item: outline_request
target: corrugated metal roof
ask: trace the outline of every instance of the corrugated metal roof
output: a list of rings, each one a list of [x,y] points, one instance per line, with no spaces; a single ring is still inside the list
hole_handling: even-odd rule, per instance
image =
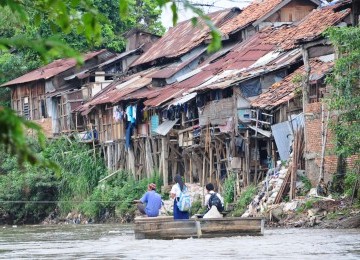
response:
[[[227,35],[237,31],[245,27],[250,24],[269,13],[277,7],[283,0],[265,0],[263,1],[253,1],[250,5],[243,9],[241,13],[230,21],[219,28],[222,33]]]
[[[3,84],[0,86],[7,86],[24,83],[38,80],[43,79],[48,79],[54,76],[71,68],[76,66],[77,63],[75,59],[71,58],[67,59],[62,59],[56,60],[45,66],[39,68],[17,78]],[[101,50],[85,54],[84,57],[84,61],[90,60],[94,57],[109,51],[103,49]]]
[[[230,21],[219,28],[222,33],[226,35],[236,32],[252,24],[255,26],[257,22],[261,22],[264,18],[265,19],[270,15],[285,6],[291,2],[291,0],[262,0],[258,1],[253,1],[250,5],[243,9],[243,11],[239,15],[235,17]],[[321,3],[321,1],[317,0],[309,0],[319,6]]]
[[[179,83],[175,83],[172,85],[168,87],[163,88],[163,89],[159,94],[158,96],[152,99],[148,99],[148,100],[144,102],[144,105],[148,107],[155,107],[165,103],[175,98],[180,97],[184,93],[190,89],[199,85],[200,85],[213,77],[216,73],[216,71],[202,71],[192,77],[185,80]]]
[[[69,76],[63,79],[66,80],[70,80],[76,78],[82,79],[90,75],[90,71],[91,72],[99,68],[102,68],[107,66],[108,65],[118,61],[125,57],[134,53],[135,53],[141,49],[142,48],[138,48],[127,52],[124,52],[119,54],[115,54],[114,53],[115,57],[109,59],[104,62],[92,67]]]
[[[207,50],[207,48],[203,48],[202,50],[192,57],[184,61],[177,62],[170,65],[154,73],[149,75],[149,77],[154,78],[161,78],[165,79],[169,78],[188,65],[195,60],[202,54]]]
[[[204,43],[210,33],[210,29],[200,20],[198,25],[194,27],[191,20],[189,20],[182,22],[178,23],[175,27],[170,28],[168,32],[161,38],[153,44],[151,48],[138,58],[131,66],[134,66],[150,62],[160,58],[171,58],[178,57],[186,53],[192,49]],[[239,12],[232,9],[225,9],[227,10],[218,11],[207,15],[213,22],[215,26],[219,27],[225,20],[229,19],[234,15]]]
[[[339,12],[334,12],[334,9],[330,7],[325,7],[327,8],[316,9],[307,15],[299,24],[295,24],[284,27],[278,28],[277,30],[269,29],[263,31],[266,32],[270,32],[271,36],[265,38],[264,44],[275,44],[279,48],[283,50],[287,50],[295,48],[298,41],[306,39],[313,39],[320,36],[328,27],[335,25],[343,20],[347,16],[349,15],[351,10],[347,9]]]
[[[293,83],[293,79],[299,75],[304,75],[304,67],[302,66],[291,74],[286,77],[282,80],[272,85],[269,90],[263,93],[251,102],[251,106],[256,107],[262,108],[270,110],[294,98],[294,93],[298,85]],[[311,69],[311,75],[322,75],[322,77],[328,72],[332,69],[333,62],[324,63],[317,59],[311,59],[310,63]]]
[[[149,100],[144,101],[144,105],[147,107],[156,107],[172,99],[181,95],[181,94],[186,91],[183,89],[175,88],[174,86],[170,86],[164,88],[160,91],[155,92],[157,95],[152,98],[147,99]]]
[[[169,107],[173,105],[174,105],[174,106],[183,104],[191,100],[196,97],[197,93],[190,93],[192,94],[188,94],[184,96],[177,98],[168,104],[166,105]]]
[[[159,134],[165,136],[173,127],[179,119],[174,119],[176,120],[168,120],[159,125],[154,131]]]
[[[141,77],[136,77],[135,80],[127,81],[117,86],[112,90],[103,95],[102,95],[98,98],[90,102],[91,105],[96,105],[108,103],[115,103],[119,101],[124,97],[129,94],[138,90],[150,84],[151,84],[152,79],[151,78]]]
[[[264,44],[264,41],[262,33],[257,33],[245,41],[239,43],[230,50],[230,52],[220,59],[215,62],[208,65],[204,70],[210,70],[219,69],[224,70],[239,69],[246,68],[250,66],[266,54],[274,50],[275,50],[275,44]]]

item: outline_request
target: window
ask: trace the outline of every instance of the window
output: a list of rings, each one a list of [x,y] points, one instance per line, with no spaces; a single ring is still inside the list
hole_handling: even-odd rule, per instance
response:
[[[40,114],[41,118],[45,118],[49,117],[47,115],[46,104],[45,100],[41,99],[43,100],[40,100]]]
[[[27,97],[23,97],[22,100],[22,114],[26,119],[30,119],[30,111],[29,98]]]

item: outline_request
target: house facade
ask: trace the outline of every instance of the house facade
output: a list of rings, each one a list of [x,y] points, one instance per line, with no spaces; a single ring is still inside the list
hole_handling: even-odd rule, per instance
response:
[[[137,179],[148,177],[158,171],[163,178],[163,182],[166,187],[178,173],[184,176],[186,182],[197,182],[204,186],[208,182],[214,182],[220,191],[225,178],[231,176],[236,180],[237,193],[244,187],[262,181],[278,161],[292,160],[292,172],[305,171],[314,184],[322,175],[328,180],[336,170],[331,164],[332,159],[324,154],[324,149],[331,149],[324,137],[326,126],[319,124],[319,119],[328,117],[320,99],[326,94],[325,75],[330,72],[334,59],[334,50],[323,36],[323,32],[330,26],[350,26],[352,12],[349,3],[320,7],[318,1],[263,0],[254,2],[243,10],[229,9],[209,14],[210,18],[222,34],[223,49],[215,53],[207,53],[207,47],[211,38],[209,29],[203,26],[193,27],[191,20],[179,23],[159,39],[135,30],[129,33],[128,49],[123,54],[115,54],[94,65],[63,75],[61,79],[66,84],[79,87],[73,90],[55,89],[59,92],[46,90],[46,83],[43,79],[44,91],[36,90],[36,96],[43,96],[58,101],[52,105],[59,108],[54,120],[67,127],[53,132],[80,131],[96,132],[96,148],[103,154],[110,172],[127,171]],[[17,93],[20,82],[7,84],[14,87],[13,108],[24,116],[43,113],[41,102],[25,113],[22,99],[27,95]],[[137,39],[141,44],[133,45]]]

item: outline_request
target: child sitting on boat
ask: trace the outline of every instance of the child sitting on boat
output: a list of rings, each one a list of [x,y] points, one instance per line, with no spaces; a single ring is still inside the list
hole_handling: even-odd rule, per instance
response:
[[[207,194],[205,196],[205,206],[207,207],[207,211],[203,218],[221,218],[224,216],[220,213],[224,210],[224,201],[221,195],[218,193],[214,191],[214,186],[211,182],[206,185]]]

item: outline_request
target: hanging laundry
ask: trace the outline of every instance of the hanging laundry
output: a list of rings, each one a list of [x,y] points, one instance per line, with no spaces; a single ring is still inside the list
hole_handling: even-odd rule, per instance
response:
[[[132,120],[132,114],[133,110],[131,105],[127,106],[126,109],[127,121],[131,122]]]
[[[137,112],[137,106],[135,105],[132,106],[132,110],[133,124],[136,120],[137,116],[136,110]]]
[[[127,128],[126,131],[126,140],[125,147],[127,151],[128,149],[129,148],[131,144],[132,128],[132,126],[133,128],[132,123],[129,123]]]

